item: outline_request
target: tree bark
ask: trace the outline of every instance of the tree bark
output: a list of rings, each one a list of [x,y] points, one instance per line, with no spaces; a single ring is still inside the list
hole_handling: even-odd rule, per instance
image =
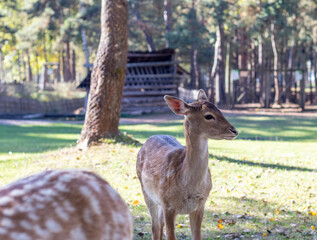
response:
[[[279,104],[279,99],[280,99],[279,95],[280,95],[278,77],[278,55],[275,38],[275,27],[274,23],[271,23],[271,41],[274,58],[273,68],[274,84],[275,90],[274,103],[272,104]]]
[[[111,137],[119,133],[118,127],[119,123],[121,103],[126,69],[128,28],[128,6],[126,0],[102,0],[101,5],[101,35],[97,55],[92,72],[91,87],[88,102],[88,106],[84,124],[79,141],[79,148],[87,148],[92,142],[96,142],[103,137]]]

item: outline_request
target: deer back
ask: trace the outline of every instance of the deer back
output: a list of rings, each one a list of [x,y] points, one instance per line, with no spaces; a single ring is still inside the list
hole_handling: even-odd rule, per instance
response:
[[[55,171],[43,172],[17,181],[0,189],[0,239],[13,240],[76,240],[127,239],[132,239],[132,219],[129,210],[125,203],[119,195],[107,182],[97,175],[91,172],[70,170],[68,171]]]

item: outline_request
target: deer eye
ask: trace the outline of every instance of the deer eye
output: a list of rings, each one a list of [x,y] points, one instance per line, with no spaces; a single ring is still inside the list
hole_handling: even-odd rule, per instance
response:
[[[210,120],[215,119],[210,113],[209,115],[205,115],[205,119]]]

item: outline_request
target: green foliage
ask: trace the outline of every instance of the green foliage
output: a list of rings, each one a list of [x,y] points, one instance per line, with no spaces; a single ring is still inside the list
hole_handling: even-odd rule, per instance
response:
[[[286,58],[291,42],[295,40],[295,45],[306,48],[307,52],[311,49],[316,49],[317,40],[316,21],[317,5],[316,0],[294,0],[290,1],[278,0],[274,1],[270,0],[218,0],[190,1],[172,0],[170,7],[172,18],[171,31],[165,31],[164,12],[164,1],[142,0],[128,0],[129,8],[129,50],[147,50],[146,38],[137,21],[132,6],[137,5],[138,11],[146,28],[153,39],[156,49],[164,48],[166,39],[177,52],[177,60],[189,62],[192,45],[198,48],[198,61],[199,67],[206,70],[211,68],[213,63],[214,47],[216,40],[216,26],[220,24],[224,30],[224,44],[231,43],[231,51],[234,58],[239,59],[237,55],[241,48],[246,48],[250,53],[250,44],[257,46],[259,35],[262,39],[263,49],[271,59],[270,26],[271,21],[275,24],[275,35],[277,47],[279,54],[285,54],[279,58]],[[56,62],[61,58],[59,54],[64,43],[70,42],[71,47],[77,51],[77,64],[80,68],[79,72],[84,72],[83,68],[84,56],[82,48],[81,30],[85,28],[90,58],[90,62],[93,62],[100,38],[100,0],[52,0],[7,0],[0,3],[0,51],[3,56],[3,71],[0,76],[5,76],[5,81],[22,80],[21,73],[22,66],[25,61],[25,51],[28,50],[30,54],[31,67],[38,75],[45,61],[45,50],[47,61]],[[245,36],[247,41],[243,44],[239,38],[242,32]],[[190,65],[185,62],[184,67],[188,70]],[[297,63],[301,62],[297,55]],[[307,53],[306,59],[310,58]]]

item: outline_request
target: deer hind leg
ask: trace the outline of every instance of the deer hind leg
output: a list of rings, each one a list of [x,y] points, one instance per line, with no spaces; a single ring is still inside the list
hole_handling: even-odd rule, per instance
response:
[[[161,207],[154,202],[153,202],[151,198],[147,195],[145,191],[143,191],[144,198],[151,217],[152,229],[152,240],[162,240],[163,238],[163,224],[161,221],[161,217],[159,212],[160,208]]]
[[[202,206],[195,211],[189,214],[190,218],[190,223],[192,239],[195,240],[201,240],[201,226],[203,218],[204,212],[204,206]]]
[[[171,210],[169,210],[166,208],[163,209],[164,213],[164,217],[166,226],[166,240],[176,240],[175,232],[175,228],[174,225],[176,216],[175,211]]]

